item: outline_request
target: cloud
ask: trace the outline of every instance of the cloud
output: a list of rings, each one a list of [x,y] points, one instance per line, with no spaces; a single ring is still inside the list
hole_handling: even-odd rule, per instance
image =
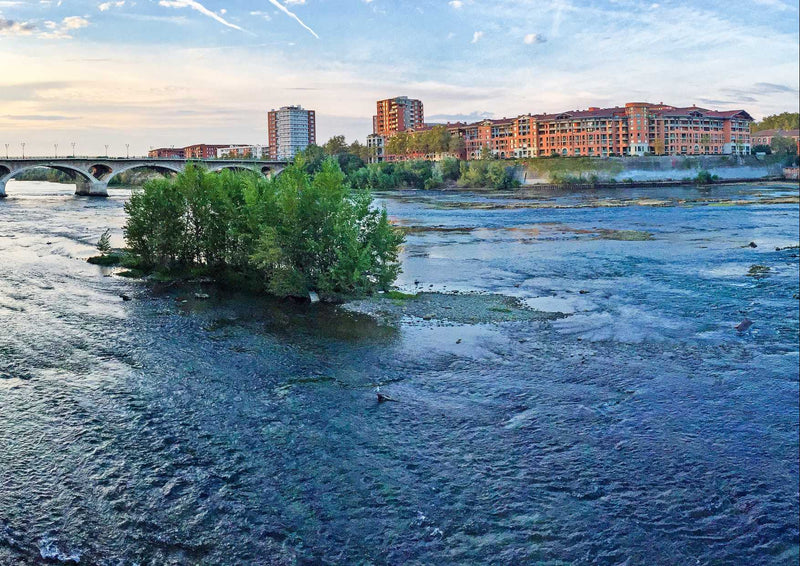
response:
[[[5,19],[0,16],[0,34],[15,35],[29,35],[35,32],[37,28],[32,22],[19,22],[12,20]]]
[[[302,5],[306,3],[306,0],[285,0],[286,4],[289,5]]]
[[[786,4],[780,0],[754,0],[754,3],[760,5],[776,9],[780,11],[785,11],[790,9],[790,6]]]
[[[213,12],[195,0],[160,0],[159,5],[164,7],[175,8],[189,8],[209,17],[229,28],[248,33],[248,32],[240,27],[229,22],[217,14]]]
[[[543,43],[547,41],[545,37],[540,34],[532,33],[528,33],[530,34],[525,35],[523,40],[525,44],[531,45],[532,44]]]
[[[113,7],[119,8],[125,5],[126,0],[120,0],[118,1],[112,1],[104,2],[98,5],[98,10],[102,12],[107,11]]]
[[[47,31],[39,33],[39,37],[46,39],[72,39],[71,32],[90,26],[90,22],[86,17],[76,16],[70,16],[62,19],[61,22],[49,21],[44,21],[44,27]]]
[[[475,31],[472,38],[471,43],[475,44],[476,43],[484,36],[484,32],[482,31]]]
[[[442,121],[453,122],[462,122],[471,123],[481,121],[485,119],[490,118],[494,115],[490,112],[479,112],[475,111],[470,113],[462,113],[438,114],[426,116],[426,120],[434,121],[438,122]]]
[[[461,0],[452,0],[447,3],[453,8],[456,9],[461,9],[465,3]]]
[[[271,19],[271,15],[269,13],[261,11],[252,11],[248,14],[252,16],[260,17],[268,21],[272,20]]]
[[[73,120],[78,119],[77,117],[56,115],[6,115],[2,117],[9,119],[21,121],[56,121]]]
[[[294,19],[304,28],[312,34],[315,38],[319,39],[317,33],[308,26],[295,14],[289,10],[277,0],[267,0],[272,4],[287,15]]]

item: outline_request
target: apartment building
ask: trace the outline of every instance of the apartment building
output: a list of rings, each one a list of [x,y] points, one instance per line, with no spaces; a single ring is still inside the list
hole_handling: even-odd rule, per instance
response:
[[[753,146],[758,145],[771,145],[773,137],[779,136],[781,137],[793,139],[796,143],[800,140],[800,130],[796,129],[791,130],[773,129],[769,129],[751,133],[751,142]]]
[[[195,144],[183,148],[184,156],[185,159],[209,159],[216,158],[218,149],[228,147],[228,144]]]
[[[601,157],[650,154],[661,155],[748,154],[751,147],[749,128],[752,118],[745,110],[717,111],[696,107],[675,107],[661,103],[631,102],[622,107],[601,108],[597,107],[553,114],[524,114],[515,118],[489,119],[470,124],[458,123],[446,125],[451,134],[465,139],[463,159],[477,159],[487,152],[493,157],[503,159],[558,155],[566,157],[580,156]]]
[[[176,148],[156,148],[148,150],[148,158],[173,159],[184,159],[184,148]]]
[[[316,134],[315,111],[311,110],[306,110],[298,106],[284,106],[277,110],[271,110],[268,114],[268,125],[269,155],[271,159],[291,160],[299,152],[303,150],[309,145],[316,143]]]
[[[217,149],[217,158],[240,159],[240,158],[259,159],[269,159],[269,150],[268,146],[256,145],[235,145]]]
[[[373,117],[373,134],[389,137],[401,132],[420,128],[424,126],[424,108],[422,102],[417,99],[411,99],[405,96],[376,101],[377,113]]]

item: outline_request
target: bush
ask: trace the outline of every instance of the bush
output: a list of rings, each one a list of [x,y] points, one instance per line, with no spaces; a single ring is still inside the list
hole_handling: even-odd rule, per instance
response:
[[[371,195],[365,190],[353,191],[334,157],[325,159],[314,176],[307,173],[307,166],[302,157],[275,179],[265,179],[253,173],[225,171],[214,175],[192,164],[173,180],[157,180],[146,183],[143,189],[134,192],[124,207],[128,217],[124,230],[127,245],[143,267],[163,273],[207,273],[223,281],[256,281],[260,289],[277,296],[305,296],[312,290],[327,298],[366,293],[388,288],[399,273],[398,251],[404,237],[389,223],[386,211],[373,208]]]
[[[694,181],[699,184],[709,184],[719,179],[718,175],[713,175],[709,173],[709,172],[705,170],[701,170],[695,178]]]
[[[110,239],[110,229],[106,229],[101,236],[96,244],[96,248],[103,254],[107,253],[111,250]]]

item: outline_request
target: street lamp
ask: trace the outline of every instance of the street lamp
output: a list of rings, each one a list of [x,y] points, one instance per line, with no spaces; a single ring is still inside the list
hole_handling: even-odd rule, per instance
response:
[[[25,157],[25,152],[24,154],[25,148],[26,143],[24,142],[21,143],[22,151],[22,159],[26,158]]]
[[[57,158],[58,156],[58,152],[57,154],[58,149],[58,145],[56,142],[54,145],[54,157]]]
[[[6,155],[6,159],[9,159],[9,145],[11,144],[5,143]]]
[[[109,155],[109,144],[105,144],[105,148],[106,152],[105,155],[108,159]]]
[[[129,158],[129,145],[131,145],[127,143],[125,144],[126,148],[126,158]]]
[[[72,157],[75,158],[75,148],[76,144],[75,142],[71,142],[72,150]]]

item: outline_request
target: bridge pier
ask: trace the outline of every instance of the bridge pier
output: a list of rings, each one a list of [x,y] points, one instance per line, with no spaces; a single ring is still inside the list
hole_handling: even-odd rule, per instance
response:
[[[5,198],[6,196],[5,188],[6,186],[6,181],[4,181],[0,180],[0,198]]]
[[[91,182],[83,180],[76,180],[76,189],[75,194],[79,196],[108,197],[107,183],[101,181]]]

